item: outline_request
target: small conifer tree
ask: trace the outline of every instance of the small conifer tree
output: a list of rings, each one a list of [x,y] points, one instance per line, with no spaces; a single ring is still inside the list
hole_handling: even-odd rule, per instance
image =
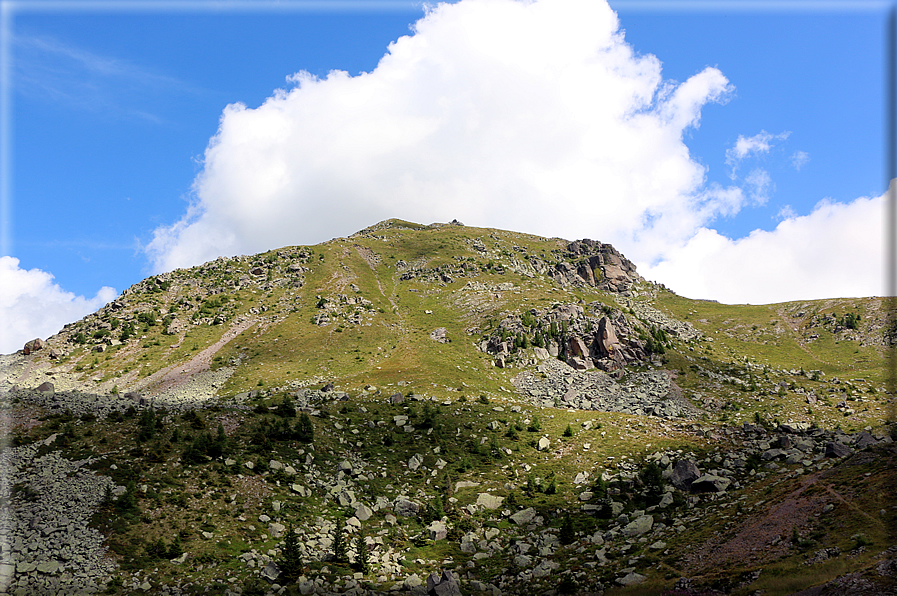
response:
[[[341,520],[337,520],[334,530],[333,541],[332,545],[334,562],[341,565],[347,561],[347,551],[342,529],[340,525]]]
[[[568,511],[562,522],[559,534],[559,541],[565,545],[571,544],[576,539],[573,521]]]
[[[301,575],[302,567],[301,554],[298,539],[295,533],[293,524],[290,522],[284,541],[281,558],[277,562],[283,576],[287,580],[294,581]]]
[[[360,531],[356,541],[356,551],[355,564],[354,566],[356,570],[364,574],[370,573],[370,566],[369,555],[365,539],[363,532]]]

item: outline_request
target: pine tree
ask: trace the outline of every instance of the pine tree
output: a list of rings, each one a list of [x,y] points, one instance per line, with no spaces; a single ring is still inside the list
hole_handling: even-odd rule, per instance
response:
[[[284,541],[281,558],[277,562],[278,565],[284,578],[294,582],[301,574],[302,568],[301,554],[298,540],[292,522],[290,522]]]
[[[313,425],[308,414],[303,412],[300,416],[295,428],[296,428],[296,438],[300,441],[306,443],[313,443],[314,431]]]
[[[356,546],[355,569],[363,574],[367,574],[370,569],[370,563],[368,550],[363,532],[360,531],[356,541]]]
[[[338,564],[346,563],[347,559],[347,551],[342,529],[340,525],[341,520],[337,520],[334,530],[333,541],[333,554],[334,562]]]
[[[560,544],[568,545],[575,541],[575,531],[572,518],[568,512],[565,516],[560,528],[559,537]]]

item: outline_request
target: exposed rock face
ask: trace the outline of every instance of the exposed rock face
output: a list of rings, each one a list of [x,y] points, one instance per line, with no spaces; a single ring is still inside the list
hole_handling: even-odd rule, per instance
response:
[[[619,343],[613,327],[606,316],[600,319],[597,331],[595,335],[597,356],[600,358],[608,357],[613,358],[616,354]]]
[[[616,250],[613,246],[588,239],[568,243],[566,260],[556,264],[549,274],[556,282],[563,286],[591,286],[615,292],[627,293],[635,281],[642,279],[637,273],[635,265]]]

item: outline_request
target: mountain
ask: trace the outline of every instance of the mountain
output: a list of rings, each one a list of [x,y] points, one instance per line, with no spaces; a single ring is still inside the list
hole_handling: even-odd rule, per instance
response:
[[[547,238],[494,229],[387,220],[346,238],[216,261],[147,278],[95,313],[0,360],[0,380],[9,446],[3,451],[6,511],[0,585],[10,593],[72,593],[80,589],[175,594],[355,593],[790,594],[825,584],[825,593],[895,593],[897,565],[893,549],[895,474],[893,395],[886,365],[897,330],[883,298],[836,299],[749,306],[686,299],[639,276],[634,265],[608,243]]]

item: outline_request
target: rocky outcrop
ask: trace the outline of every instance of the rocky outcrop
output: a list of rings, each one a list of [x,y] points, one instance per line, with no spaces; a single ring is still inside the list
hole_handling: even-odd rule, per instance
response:
[[[27,342],[24,346],[23,351],[24,355],[29,355],[37,351],[41,350],[44,346],[43,342],[40,338],[36,338]]]
[[[637,273],[635,265],[610,245],[588,239],[570,242],[566,248],[566,254],[562,255],[563,260],[555,265],[548,275],[562,286],[590,286],[609,291],[626,294],[635,282],[642,279]]]

